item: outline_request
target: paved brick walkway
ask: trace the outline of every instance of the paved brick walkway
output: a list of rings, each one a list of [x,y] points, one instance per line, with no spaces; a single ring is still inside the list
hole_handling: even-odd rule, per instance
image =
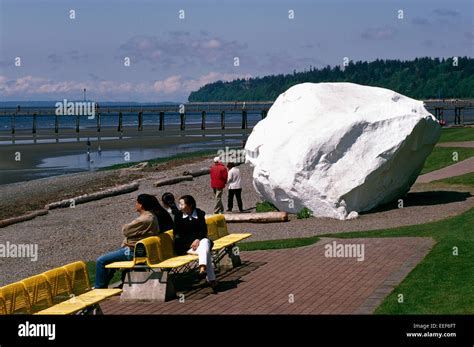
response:
[[[368,314],[373,312],[385,298],[428,253],[435,242],[430,238],[405,237],[401,238],[345,239],[324,239],[311,246],[291,249],[245,252],[240,253],[244,265],[218,276],[222,289],[218,294],[212,294],[209,288],[196,286],[184,293],[185,303],[180,303],[178,299],[163,303],[137,302],[121,302],[117,296],[101,304],[104,314]],[[338,244],[355,244],[364,245],[364,261],[358,261],[354,258],[325,258],[326,244],[333,245],[333,240]]]

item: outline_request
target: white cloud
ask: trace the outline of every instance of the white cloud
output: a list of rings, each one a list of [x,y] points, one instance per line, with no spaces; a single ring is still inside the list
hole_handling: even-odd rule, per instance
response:
[[[377,40],[390,39],[394,38],[397,32],[398,31],[394,28],[389,26],[383,26],[385,27],[370,28],[366,29],[362,34],[362,38],[369,40]]]
[[[205,33],[192,33],[185,31],[172,31],[159,36],[145,35],[139,35],[131,37],[119,47],[118,53],[120,57],[126,56],[130,57],[137,62],[146,61],[164,69],[175,68],[185,68],[190,66],[214,64],[211,66],[225,68],[231,66],[234,57],[244,55],[248,46],[235,40],[229,41],[215,36],[211,38]]]
[[[183,83],[184,89],[189,92],[199,89],[203,85],[207,84],[221,80],[222,81],[229,81],[240,78],[248,78],[253,77],[248,74],[244,75],[236,74],[231,74],[215,72],[211,72],[196,79],[192,79],[188,80]]]
[[[27,95],[40,97],[46,95],[60,99],[69,95],[80,95],[84,88],[97,99],[106,98],[112,95],[119,98],[121,97],[125,100],[130,99],[130,96],[138,96],[142,99],[159,97],[161,95],[177,95],[181,96],[186,95],[206,84],[214,82],[219,80],[228,81],[239,78],[248,78],[252,76],[214,72],[210,72],[206,74],[195,78],[184,78],[180,75],[173,75],[161,80],[146,82],[135,83],[129,82],[105,81],[78,82],[74,81],[55,81],[45,78],[28,75],[15,79],[8,78],[7,76],[0,75],[0,94],[6,97]]]
[[[205,48],[214,49],[221,47],[221,44],[219,40],[215,39],[212,39],[208,41],[203,43],[203,47]]]
[[[154,90],[158,93],[162,93],[167,94],[173,93],[177,91],[181,88],[182,83],[181,80],[181,76],[175,75],[171,76],[164,80],[160,81],[156,81],[153,85]]]

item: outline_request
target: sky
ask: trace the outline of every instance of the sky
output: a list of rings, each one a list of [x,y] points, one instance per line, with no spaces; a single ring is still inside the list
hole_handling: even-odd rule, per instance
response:
[[[342,65],[345,57],[353,61],[371,61],[377,59],[410,59],[427,56],[434,57],[473,56],[474,38],[474,0],[468,0],[372,0],[334,0],[330,1],[306,0],[193,0],[189,1],[97,0],[70,1],[66,0],[0,0],[0,101],[83,99],[83,88],[87,89],[87,99],[97,101],[134,101],[138,102],[187,101],[189,93],[208,83],[298,71],[314,67]]]

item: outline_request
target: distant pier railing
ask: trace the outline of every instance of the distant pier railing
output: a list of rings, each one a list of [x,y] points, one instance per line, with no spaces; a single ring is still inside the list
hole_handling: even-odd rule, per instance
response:
[[[179,129],[183,132],[186,128],[186,115],[192,113],[201,115],[201,130],[206,130],[206,119],[209,114],[220,114],[220,126],[222,130],[226,129],[226,113],[241,114],[241,122],[240,126],[243,130],[248,128],[248,113],[259,114],[263,120],[274,101],[252,102],[239,102],[198,102],[179,104],[116,106],[101,106],[97,103],[94,116],[97,123],[97,132],[101,132],[102,124],[102,116],[118,115],[117,126],[117,132],[123,132],[123,114],[137,114],[137,131],[143,131],[144,125],[143,121],[145,116],[153,114],[159,116],[159,131],[165,131],[165,114],[179,115]],[[472,113],[474,108],[474,99],[465,100],[449,99],[433,99],[424,101],[426,108],[435,115],[438,120],[444,121],[446,113],[454,112],[454,125],[465,125],[465,112]],[[15,135],[17,122],[15,117],[24,116],[32,116],[32,133],[36,134],[38,129],[37,118],[42,115],[55,116],[54,125],[54,132],[59,134],[59,117],[56,113],[56,107],[23,107],[19,105],[15,107],[8,107],[0,108],[0,117],[11,117],[11,133]],[[80,133],[80,116],[75,115],[75,132]]]

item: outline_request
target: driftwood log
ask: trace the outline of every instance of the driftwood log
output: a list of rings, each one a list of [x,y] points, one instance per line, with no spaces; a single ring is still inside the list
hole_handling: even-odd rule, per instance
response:
[[[49,214],[47,209],[41,209],[43,210],[38,210],[16,217],[14,217],[6,219],[0,221],[0,228],[6,227],[6,226],[17,223],[25,221],[30,220],[38,216]]]
[[[101,191],[83,195],[63,200],[46,205],[45,208],[50,209],[69,207],[79,204],[87,202],[101,199],[131,192],[137,190],[139,186],[139,182],[133,182],[133,183],[121,185],[116,187],[111,188]]]
[[[284,222],[288,221],[288,212],[264,212],[262,213],[252,213],[230,214],[224,214],[226,222],[231,223],[247,222],[248,223],[267,223],[280,222]]]
[[[183,176],[186,176],[191,175],[192,177],[196,177],[205,175],[210,174],[210,169],[208,168],[205,168],[201,169],[193,171],[185,171],[183,172]]]
[[[187,176],[183,176],[171,178],[167,178],[161,179],[155,182],[154,185],[157,187],[173,184],[178,183],[184,181],[191,181],[193,180],[193,176],[189,175],[185,175]]]

